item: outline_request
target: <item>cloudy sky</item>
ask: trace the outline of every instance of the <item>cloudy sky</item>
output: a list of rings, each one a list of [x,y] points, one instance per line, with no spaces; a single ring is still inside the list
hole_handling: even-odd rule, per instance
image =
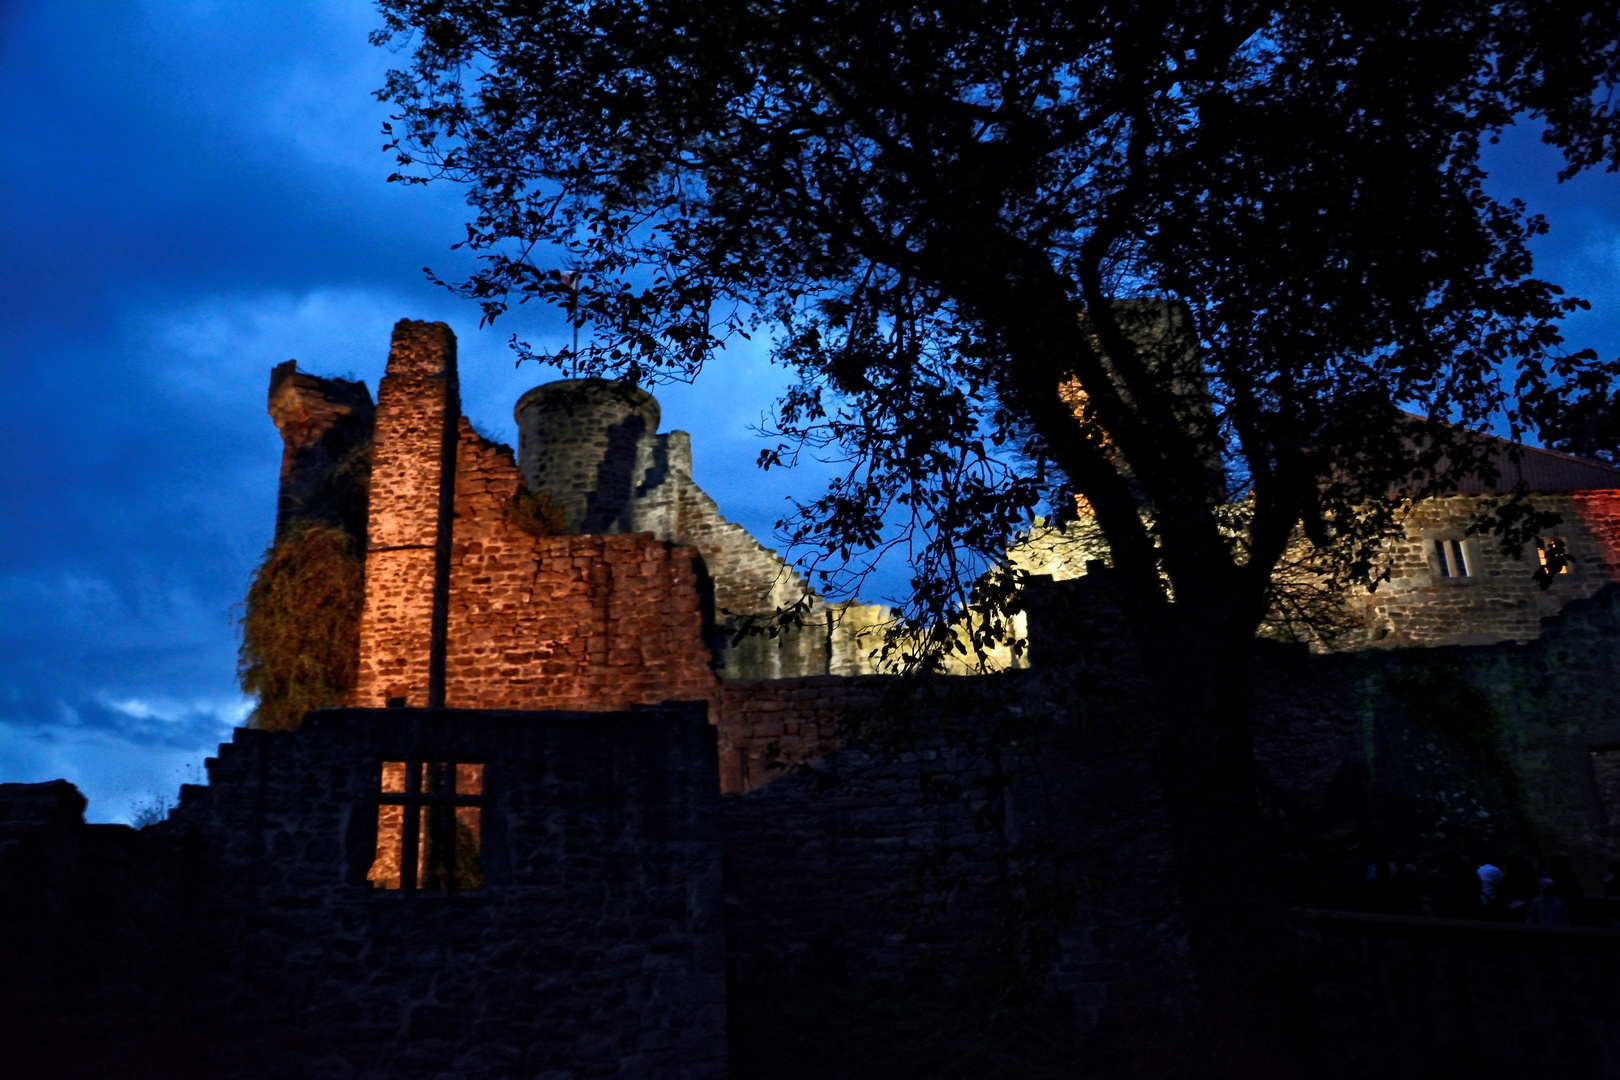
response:
[[[455,189],[391,187],[379,130],[386,110],[370,97],[392,57],[365,42],[376,18],[366,2],[0,0],[0,118],[10,146],[0,185],[0,782],[69,778],[89,795],[91,820],[126,820],[136,807],[200,777],[200,762],[249,707],[235,687],[236,605],[271,533],[280,442],[264,411],[269,367],[291,357],[314,373],[359,375],[375,389],[393,321],[402,317],[448,320],[460,337],[466,413],[488,433],[513,441],[511,402],[545,374],[515,369],[503,342],[513,329],[537,343],[560,340],[561,328],[543,318],[479,332],[475,310],[423,282],[423,265],[451,275],[464,265],[449,249],[463,217]],[[1552,162],[1529,135],[1517,135],[1492,159],[1501,192],[1522,195],[1554,223],[1537,268],[1594,302],[1595,311],[1570,323],[1571,340],[1620,355],[1620,181],[1601,175],[1554,187]],[[756,349],[728,356],[696,387],[661,390],[666,427],[693,431],[697,478],[731,516],[765,538],[795,480],[757,474],[753,425],[780,380]]]

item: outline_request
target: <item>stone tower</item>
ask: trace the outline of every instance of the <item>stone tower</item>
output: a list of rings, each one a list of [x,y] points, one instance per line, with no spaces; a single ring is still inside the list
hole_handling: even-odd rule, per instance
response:
[[[827,674],[860,674],[873,672],[874,630],[889,618],[886,608],[849,603],[830,605],[811,595],[803,579],[775,551],[762,545],[746,529],[722,516],[714,500],[693,481],[690,437],[685,431],[657,432],[662,413],[654,396],[639,388],[597,378],[546,383],[523,394],[514,409],[520,435],[517,458],[528,489],[546,494],[563,508],[570,529],[585,534],[646,533],[668,543],[691,546],[700,553],[713,602],[716,631],[710,639],[719,653],[719,672],[725,678],[775,678]],[[763,634],[737,634],[750,619],[771,622],[771,614],[810,598],[801,620]]]
[[[375,407],[363,381],[320,377],[297,371],[297,361],[289,360],[272,368],[267,411],[280,432],[283,444],[276,526],[278,536],[291,522],[303,517],[328,518],[334,516],[321,498],[336,467],[372,435]],[[357,534],[363,530],[364,521],[338,521]]]
[[[667,470],[671,435],[656,435],[661,416],[657,401],[643,389],[601,379],[571,379],[544,384],[527,392],[518,400],[514,411],[520,434],[518,462],[530,491],[545,493],[564,510],[570,533],[599,534],[635,531],[632,499],[645,493],[645,485],[658,486]],[[683,471],[689,471],[689,447],[684,433],[672,433],[686,454]]]

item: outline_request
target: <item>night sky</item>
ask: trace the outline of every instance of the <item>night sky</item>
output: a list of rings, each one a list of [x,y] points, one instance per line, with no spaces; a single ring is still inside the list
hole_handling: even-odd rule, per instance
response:
[[[514,443],[511,407],[519,393],[556,373],[515,367],[504,342],[513,331],[536,344],[562,342],[561,323],[540,312],[479,331],[476,308],[424,282],[424,265],[450,277],[468,265],[451,249],[464,215],[454,187],[404,188],[383,183],[393,163],[380,149],[386,108],[370,97],[393,57],[365,42],[377,20],[367,2],[0,2],[0,116],[10,149],[0,176],[0,454],[0,781],[72,780],[89,796],[91,820],[128,820],[135,808],[201,777],[200,763],[250,707],[235,687],[236,605],[272,531],[280,441],[264,410],[270,366],[295,357],[305,371],[363,377],[374,391],[395,319],[446,319],[459,336],[465,412],[484,433]],[[1568,324],[1570,342],[1620,356],[1620,180],[1601,174],[1554,186],[1555,161],[1528,132],[1515,132],[1492,157],[1494,183],[1549,216],[1554,233],[1538,246],[1538,271],[1593,302],[1594,311]],[[665,428],[692,431],[696,477],[730,516],[767,541],[788,492],[814,492],[814,476],[761,475],[752,465],[760,445],[751,430],[784,378],[756,345],[724,356],[695,386],[660,389]]]

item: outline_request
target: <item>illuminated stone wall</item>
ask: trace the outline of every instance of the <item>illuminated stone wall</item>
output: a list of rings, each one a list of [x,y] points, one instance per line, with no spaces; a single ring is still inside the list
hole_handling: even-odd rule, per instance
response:
[[[456,424],[460,414],[454,336],[445,324],[401,320],[394,329],[387,369],[379,385],[370,490],[365,602],[362,613],[358,678],[351,699],[355,704],[380,705],[392,699],[414,707],[443,704],[443,640],[447,602],[445,590],[455,466]]]
[[[483,439],[462,420],[449,586],[450,599],[446,650],[447,704],[458,708],[613,709],[668,700],[714,700],[717,690],[712,654],[705,640],[700,579],[703,569],[692,548],[673,546],[644,533],[537,537],[514,527],[506,512],[522,481],[509,448]]]
[[[1591,490],[1533,495],[1532,506],[1559,514],[1563,523],[1543,529],[1544,537],[1564,539],[1572,559],[1567,572],[1554,576],[1548,589],[1542,589],[1534,576],[1539,564],[1533,545],[1517,560],[1503,553],[1493,536],[1468,537],[1465,529],[1482,507],[1482,496],[1461,494],[1439,497],[1419,503],[1407,521],[1403,541],[1383,549],[1392,576],[1371,594],[1359,593],[1354,598],[1368,622],[1371,642],[1384,646],[1470,644],[1532,640],[1541,633],[1541,620],[1557,614],[1570,602],[1592,596],[1608,582],[1620,580],[1620,490]],[[1443,575],[1437,545],[1443,543],[1454,553],[1453,542],[1462,545],[1469,574],[1459,577],[1449,557]]]
[[[723,715],[718,680],[866,674],[874,670],[875,629],[888,618],[882,607],[813,601],[802,623],[772,634],[737,637],[738,618],[768,613],[803,596],[804,584],[778,556],[719,514],[716,505],[692,482],[686,433],[657,434],[658,405],[647,393],[587,379],[547,385],[523,397],[517,413],[526,441],[527,481],[511,449],[479,436],[459,413],[454,337],[443,323],[399,323],[376,410],[369,511],[366,602],[362,619],[359,676],[349,701],[358,707],[439,705],[487,708],[612,708],[677,699],[707,700]],[[566,536],[534,536],[514,523],[508,510],[524,491],[548,495],[564,512]],[[283,374],[271,404],[291,456],[304,439],[285,402],[300,385]]]

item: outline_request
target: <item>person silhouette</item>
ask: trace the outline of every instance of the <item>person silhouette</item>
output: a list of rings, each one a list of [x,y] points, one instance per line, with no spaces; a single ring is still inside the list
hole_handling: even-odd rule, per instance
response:
[[[1526,923],[1533,925],[1570,925],[1567,909],[1564,903],[1557,895],[1557,885],[1551,877],[1543,877],[1539,883],[1539,895],[1529,903]]]

